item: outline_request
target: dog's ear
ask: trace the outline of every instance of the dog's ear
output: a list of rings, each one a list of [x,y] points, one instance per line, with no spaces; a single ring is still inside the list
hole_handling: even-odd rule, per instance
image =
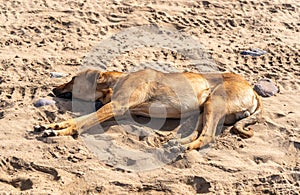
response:
[[[116,83],[118,79],[121,75],[122,74],[117,73],[117,74],[113,72],[99,72],[99,77],[97,81],[98,85],[102,87],[103,88],[107,88],[111,87]]]
[[[111,85],[112,79],[107,73],[108,72],[100,72],[99,77],[97,81],[97,83],[101,85],[103,89],[104,88],[107,88]]]
[[[98,83],[102,84],[107,82],[107,77],[105,73],[103,72],[99,72],[99,78],[98,76],[97,83]]]

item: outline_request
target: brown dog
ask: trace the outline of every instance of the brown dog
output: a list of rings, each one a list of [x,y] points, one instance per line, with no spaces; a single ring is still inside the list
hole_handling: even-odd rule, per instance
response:
[[[233,73],[208,74],[184,73],[164,73],[150,69],[147,69],[128,74],[120,72],[102,72],[95,70],[88,70],[80,73],[69,82],[59,86],[53,90],[56,96],[61,96],[71,92],[73,97],[85,100],[93,101],[98,100],[102,102],[104,106],[94,113],[69,120],[63,122],[39,126],[38,129],[44,131],[46,136],[59,136],[76,134],[97,124],[116,116],[122,116],[126,111],[130,111],[132,114],[158,118],[178,118],[191,116],[200,111],[203,111],[198,120],[194,133],[187,137],[178,141],[186,146],[186,149],[197,149],[212,141],[214,138],[217,126],[222,119],[225,124],[234,124],[233,129],[237,133],[246,138],[253,136],[253,130],[247,126],[253,124],[257,121],[262,109],[261,99],[243,77]]]

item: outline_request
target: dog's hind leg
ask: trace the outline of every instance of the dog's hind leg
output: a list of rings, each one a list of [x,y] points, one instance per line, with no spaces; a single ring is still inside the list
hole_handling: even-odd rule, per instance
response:
[[[196,124],[191,126],[190,128],[193,128],[192,132],[188,135],[185,137],[175,139],[169,141],[174,141],[179,143],[182,144],[187,144],[192,142],[196,140],[199,134],[199,131],[201,131],[203,124],[203,115],[201,114],[198,116],[191,116],[185,121],[177,128],[176,127],[177,134],[181,132],[179,131],[185,131],[187,130],[185,129],[190,127],[186,127],[186,126],[190,126],[190,124],[193,124],[193,121],[191,121],[194,117],[198,117],[197,118]],[[185,132],[181,133],[184,134]]]
[[[225,101],[224,97],[215,95],[208,97],[208,100],[204,103],[203,122],[203,128],[200,135],[199,135],[197,139],[185,145],[186,149],[189,150],[201,148],[203,146],[214,140],[218,125],[225,114]]]

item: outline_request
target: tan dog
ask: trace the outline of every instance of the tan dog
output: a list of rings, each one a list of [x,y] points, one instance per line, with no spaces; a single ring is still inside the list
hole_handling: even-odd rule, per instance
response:
[[[246,126],[256,123],[262,109],[262,104],[260,98],[244,78],[236,74],[230,73],[215,74],[177,73],[164,73],[150,69],[147,69],[128,74],[120,72],[102,72],[95,70],[88,70],[80,73],[69,82],[59,86],[52,91],[59,97],[71,92],[73,97],[85,100],[93,101],[98,100],[105,104],[99,110],[91,114],[72,119],[59,123],[50,124],[37,127],[38,130],[45,131],[45,136],[60,136],[77,134],[81,130],[87,129],[97,124],[105,121],[113,117],[124,115],[125,111],[129,111],[133,114],[159,118],[178,118],[191,116],[200,111],[203,111],[198,120],[197,126],[191,135],[178,141],[186,146],[186,149],[197,149],[212,141],[214,138],[217,126],[223,119],[225,124],[234,124],[233,129],[237,133],[246,138],[253,136],[253,130]]]

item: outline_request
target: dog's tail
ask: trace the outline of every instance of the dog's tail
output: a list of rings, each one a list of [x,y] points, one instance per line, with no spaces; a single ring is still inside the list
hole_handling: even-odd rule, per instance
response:
[[[237,134],[241,136],[243,138],[249,138],[253,136],[254,135],[254,131],[253,129],[248,127],[249,125],[253,125],[254,124],[260,120],[263,109],[262,101],[260,96],[254,91],[252,92],[254,92],[257,103],[257,105],[255,111],[249,116],[235,123],[236,124],[232,127],[232,131]]]

